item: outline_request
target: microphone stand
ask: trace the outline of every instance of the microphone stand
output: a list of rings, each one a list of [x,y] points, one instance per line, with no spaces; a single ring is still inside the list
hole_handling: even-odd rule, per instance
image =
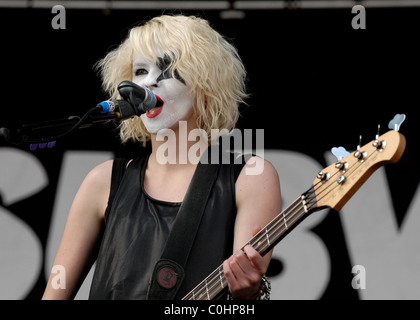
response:
[[[6,142],[17,145],[24,144],[31,144],[30,148],[35,150],[39,144],[40,146],[49,143],[52,147],[57,140],[66,136],[78,129],[87,128],[97,123],[105,123],[121,119],[121,114],[117,112],[102,114],[94,114],[101,111],[101,106],[96,106],[88,111],[83,117],[75,116],[70,116],[66,118],[52,120],[48,121],[22,125],[13,135],[8,128],[0,128],[0,137],[3,137]]]
[[[77,116],[71,116],[67,118],[31,124],[24,125],[17,130],[16,134],[12,134],[8,128],[0,128],[0,137],[8,143],[17,144],[29,143],[31,150],[35,150],[39,145],[41,149],[47,145],[51,147],[55,145],[56,140],[68,135],[80,128],[84,128],[89,127],[95,123],[102,123],[116,120],[121,121],[146,112],[146,109],[152,105],[152,102],[157,103],[156,98],[150,89],[145,89],[130,81],[122,81],[118,86],[118,90],[123,99],[111,101],[118,106],[115,112],[109,112],[109,105],[101,103],[90,109],[81,118]],[[51,136],[54,131],[59,133],[55,136]],[[143,103],[148,99],[147,106]]]

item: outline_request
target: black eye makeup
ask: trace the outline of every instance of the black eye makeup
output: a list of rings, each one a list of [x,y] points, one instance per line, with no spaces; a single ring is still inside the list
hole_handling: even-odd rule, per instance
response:
[[[157,65],[160,70],[162,70],[162,72],[155,81],[158,82],[162,80],[167,79],[173,78],[171,73],[168,69],[172,61],[170,57],[166,54],[162,57],[159,57],[158,60]],[[176,79],[180,81],[185,85],[185,81],[180,76],[176,69],[174,73]]]

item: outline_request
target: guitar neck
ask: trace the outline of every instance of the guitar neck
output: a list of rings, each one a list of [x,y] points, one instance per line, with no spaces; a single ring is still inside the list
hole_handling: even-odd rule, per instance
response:
[[[314,194],[313,187],[293,202],[292,204],[279,214],[244,245],[242,249],[247,245],[251,245],[255,249],[263,256],[269,251],[302,221],[308,216],[308,213],[312,212],[317,206],[316,198]],[[222,264],[185,296],[182,300],[212,300],[221,295],[227,287],[227,282],[223,272],[223,265]]]
[[[377,168],[387,163],[395,163],[400,159],[405,149],[406,142],[404,136],[395,131],[391,130],[360,148],[351,154],[346,151],[347,156],[340,153],[338,162],[327,167],[319,172],[310,189],[292,203],[289,207],[279,214],[249,241],[245,245],[251,245],[263,256],[270,250],[307,216],[313,211],[326,207],[339,211],[342,207]],[[222,292],[228,287],[223,271],[223,265],[222,264],[183,298],[183,300],[211,300],[219,297]],[[403,120],[399,120],[399,124],[404,120],[405,114]]]

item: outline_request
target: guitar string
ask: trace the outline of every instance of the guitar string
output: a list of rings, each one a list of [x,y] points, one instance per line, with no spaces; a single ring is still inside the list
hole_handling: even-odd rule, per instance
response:
[[[209,290],[213,291],[215,284],[218,287],[220,283],[219,279],[214,279],[214,281],[212,281],[213,279],[209,281],[207,279],[207,285],[208,287],[210,282],[210,288]],[[225,285],[225,282],[226,280],[223,275],[221,283],[222,282],[223,285]],[[290,208],[294,205],[296,208],[296,204],[297,200],[287,209],[292,209]],[[277,218],[275,218],[270,222],[272,222]],[[255,237],[259,236],[258,235],[258,232],[257,235]],[[248,243],[249,243],[252,241],[250,240]],[[241,248],[243,249],[245,246]],[[277,215],[280,216],[281,214]],[[253,246],[255,246],[254,244]],[[213,284],[214,282],[214,286]]]
[[[311,207],[307,210],[312,210],[313,202],[311,201],[317,197],[312,197],[318,189],[322,187],[319,182],[303,194],[305,198],[300,197],[291,204],[286,210],[279,214],[263,229],[252,238],[247,244],[252,245],[255,249],[263,251],[270,247],[270,245],[266,246],[266,233],[271,233],[271,237],[278,234],[279,238],[288,228],[283,229],[286,225],[285,219],[289,221],[292,225],[305,213],[301,200],[308,200],[308,206]],[[219,286],[223,289],[226,285],[226,280],[223,274],[222,280],[220,280],[220,274],[222,269],[222,264],[214,271],[192,291],[192,292],[197,294],[200,299],[207,296],[204,292],[211,292],[213,297],[214,290],[217,294]],[[331,183],[324,187],[324,191],[329,189],[334,184]],[[296,213],[296,207],[300,203],[302,206]],[[293,222],[292,220],[296,215],[300,215]],[[219,275],[216,279],[215,272]],[[201,289],[197,290],[201,285]],[[279,223],[282,226],[278,227]],[[273,228],[275,232],[273,235]],[[223,285],[221,287],[219,282]],[[262,248],[258,248],[262,245]]]
[[[310,200],[317,199],[321,200],[336,188],[340,186],[340,184],[336,183],[335,184],[336,180],[334,180],[335,176],[341,173],[345,173],[348,179],[361,165],[363,165],[373,154],[374,156],[374,152],[372,152],[362,161],[358,161],[356,162],[349,168],[343,172],[339,170],[332,175],[326,182],[319,181],[318,183],[313,186],[315,191],[311,194],[316,196],[314,198],[310,198]],[[324,186],[323,190],[319,193],[316,194],[317,191],[323,187]],[[323,195],[322,194],[325,190],[327,193]],[[325,184],[328,183],[327,187]],[[307,191],[305,194],[310,192]],[[318,187],[316,186],[321,185]],[[332,189],[329,188],[332,187]]]
[[[341,185],[338,183],[334,183],[333,177],[341,172],[337,170],[337,172],[333,174],[329,180],[332,180],[329,184],[322,189],[320,193],[316,195],[316,198],[322,199],[335,189]],[[362,166],[370,159],[370,157],[374,155],[374,152],[372,152],[362,161],[357,161],[349,168],[345,172],[348,179]],[[263,238],[265,234],[260,236],[258,241],[254,244],[258,244],[261,240],[263,245],[262,252],[270,247],[269,243],[267,246]],[[318,190],[322,188],[322,185],[317,187],[319,185],[319,181],[318,183],[314,185],[313,192],[307,192],[308,195],[314,195]],[[279,233],[279,237],[281,236],[284,230],[276,228],[276,233]],[[311,203],[313,197],[309,202],[310,207],[308,211],[311,211],[313,203]],[[306,200],[309,197],[305,197]],[[270,228],[271,230],[274,226]],[[283,228],[283,225],[280,227]],[[291,219],[286,219],[289,220]]]
[[[211,294],[212,298],[214,298],[213,294],[217,294],[217,291],[215,289],[216,274],[220,274],[220,272],[223,272],[223,265],[221,265],[217,268],[207,277],[188,294],[182,299],[185,300],[210,300],[205,298],[208,296],[207,293]],[[225,286],[226,279],[223,275],[222,281],[222,285],[223,283],[222,290]],[[220,279],[216,280],[220,282]],[[196,289],[200,287],[202,287],[200,289]]]
[[[320,198],[321,199],[328,195],[331,192],[340,185],[338,183],[336,184],[331,180],[332,182],[326,186],[325,187],[322,191],[322,192],[318,194],[316,198]],[[367,157],[365,158],[363,162],[358,161],[348,169],[346,171],[348,177],[349,177],[365,163],[374,153],[372,153]],[[313,195],[315,192],[316,191],[322,187],[321,185],[321,187],[314,189]],[[326,192],[325,196],[321,194],[325,191],[327,191]],[[263,250],[267,249],[269,246],[263,248]],[[333,175],[333,176],[337,174],[338,174],[338,172]],[[310,201],[314,199],[313,197]],[[312,203],[309,205],[312,206]],[[310,210],[313,208],[309,209]],[[280,235],[281,237],[281,232]]]
[[[201,290],[194,290],[190,292],[194,295],[192,296],[199,296],[194,299],[195,300],[211,300],[217,293],[215,289],[216,272],[218,275],[222,269],[220,268],[224,267],[221,265],[217,268],[199,285],[197,287],[201,286]],[[224,285],[225,279],[224,278],[223,277],[222,281]],[[209,299],[208,298],[209,295],[213,296]],[[208,278],[209,279],[212,278],[209,282]],[[186,298],[188,299],[186,300],[192,300],[190,299]],[[220,278],[219,280],[216,281],[220,281]]]
[[[226,280],[223,275],[222,281],[220,281],[219,269],[223,267],[222,265],[214,271],[205,279],[190,292],[192,294],[194,291],[200,297],[206,296],[203,292],[213,291],[215,285],[219,288],[220,282],[224,283]],[[296,205],[299,204],[300,197],[291,205],[284,211],[276,216],[267,226],[267,227],[263,229],[258,233],[256,235],[253,239],[258,236],[259,233],[265,229],[271,224],[277,224],[275,220],[283,215],[287,215],[290,221],[290,213],[297,209],[296,208]],[[252,239],[246,244],[251,244]],[[201,289],[198,290],[196,289],[201,286]],[[286,213],[287,210],[291,212]],[[263,233],[261,236],[264,237]],[[210,280],[208,279],[213,278]],[[217,273],[217,275],[214,274]],[[253,245],[254,246],[257,244]]]
[[[323,190],[313,198],[310,198],[308,202],[307,202],[310,207],[308,211],[311,211],[313,203],[312,202],[313,199],[321,197],[321,199],[326,196],[336,188],[341,185],[333,182],[335,181],[331,178],[340,173],[342,171],[340,170],[335,173],[332,176],[329,180],[332,180],[328,185],[323,188]],[[375,154],[373,150],[373,152],[369,153],[367,157],[363,161],[359,161],[355,162],[352,166],[345,171],[348,179],[362,166]],[[318,191],[323,186],[316,187],[321,183],[319,182],[315,184],[313,190],[310,190],[303,194],[306,200],[312,195],[314,195],[316,191]],[[263,238],[266,234],[262,234],[257,242],[256,241],[257,245],[261,240],[264,246],[261,250],[265,250],[270,247],[270,245],[266,246]],[[281,236],[284,230],[279,229],[275,231]],[[322,195],[325,191],[326,195]]]
[[[209,291],[213,292],[214,286],[219,286],[220,282],[220,278],[219,273],[220,271],[216,273],[218,273],[218,277],[216,280],[216,276],[215,274],[222,266],[222,265],[214,271],[195,288],[193,289],[194,293],[200,297],[201,297],[205,296],[204,292],[206,291],[207,287]],[[224,275],[223,274],[222,281],[223,286],[226,279],[225,279]],[[296,199],[295,204],[297,201]],[[280,216],[281,214],[277,215]],[[209,279],[212,278],[211,280]]]
[[[282,234],[290,228],[286,223],[289,222],[293,226],[301,217],[312,209],[312,203],[310,207],[307,212],[301,202],[302,207],[299,208],[287,217],[286,221],[283,219],[278,221],[271,226],[267,232],[267,233],[271,233],[270,234],[269,238],[274,236],[272,241],[276,241]],[[268,241],[265,231],[264,234],[256,240],[255,244],[253,245],[257,250],[261,250],[260,253],[272,247]],[[274,233],[273,231],[274,228]]]
[[[362,161],[358,161],[348,169],[345,171],[346,177],[346,179],[350,178],[352,175],[354,173],[363,165],[370,159],[370,157],[374,155],[376,153],[372,152]],[[333,180],[330,184],[331,187],[332,185],[332,189],[328,190],[328,192],[322,196],[316,197],[320,200],[321,200],[327,196],[332,192],[333,192],[335,188],[340,187],[340,184],[338,183],[334,183],[334,181]]]
[[[274,227],[276,233],[279,233],[279,238],[288,228],[286,227],[283,231],[285,224],[284,220],[289,221],[294,218],[295,214],[301,215],[296,220],[297,220],[305,213],[305,209],[301,208],[299,211],[295,212],[296,205],[298,205],[300,200],[309,200],[307,203],[310,207],[308,211],[312,210],[312,205],[311,201],[317,197],[310,198],[314,193],[323,186],[317,187],[321,182],[317,182],[313,187],[303,194],[304,195],[304,199],[300,197],[296,200],[284,211],[279,214],[263,229],[253,238],[247,243],[251,245],[255,248],[263,251],[270,247],[264,239],[268,236],[265,234],[272,232]],[[197,292],[199,297],[207,297],[202,291],[211,292],[212,297],[215,286],[219,287],[219,282],[222,282],[222,290],[226,285],[226,279],[221,271],[224,265],[221,265],[214,271],[184,298],[188,298],[191,294],[195,295],[195,292],[200,285],[206,284],[202,289]],[[336,188],[339,184],[330,183],[317,195],[323,198]],[[362,162],[356,162],[357,166],[353,165],[345,172],[350,176],[366,161],[374,154],[372,153]],[[339,170],[331,176],[330,180],[341,171]],[[324,191],[328,191],[325,195],[321,196]],[[262,244],[263,248],[257,248]],[[288,219],[284,218],[287,214]],[[276,225],[281,224],[280,228]],[[293,213],[292,217],[289,216]],[[289,212],[285,212],[288,210],[289,208]],[[217,295],[218,290],[216,290]],[[332,190],[328,190],[332,188]]]
[[[296,222],[292,219],[298,214],[299,215],[298,220],[303,212],[304,213],[303,207],[296,207],[303,204],[300,202],[301,198],[298,198],[294,203],[281,213],[276,216],[265,228],[261,230],[247,243],[254,247],[258,252],[258,249],[260,253],[267,248],[271,246],[269,245],[266,247],[261,245],[266,243],[267,238],[266,237],[266,232],[273,233],[272,229],[275,228],[279,231],[278,227],[275,226],[282,223],[282,227],[286,226],[285,230],[288,230],[287,224],[282,222],[281,220],[284,220],[286,216],[288,221],[293,225]],[[223,276],[223,288],[225,285],[226,280]],[[283,230],[280,230],[281,235],[283,232]],[[243,250],[246,245],[242,247],[242,251]],[[218,278],[216,283],[218,286]]]
[[[285,219],[294,224],[305,212],[303,205],[301,201],[308,198],[308,196],[313,195],[317,189],[312,188],[304,193],[304,198],[300,197],[294,201],[291,205],[273,219],[265,228],[261,230],[247,243],[257,249],[262,243],[264,246],[261,252],[270,246],[265,246],[265,242],[264,240],[266,232],[271,233],[274,228],[280,237],[288,228],[282,229],[286,226]],[[205,299],[207,296],[205,293],[211,292],[211,295],[218,292],[218,288],[225,288],[226,284],[226,279],[222,273],[222,280],[220,280],[220,273],[224,265],[221,265],[191,291],[184,299],[188,299],[197,296],[199,300]],[[299,215],[298,219],[292,220],[297,213]],[[302,205],[297,211],[296,207],[298,204]],[[314,197],[309,199],[309,202],[316,198]],[[221,282],[223,286],[219,286]],[[278,227],[279,223],[282,226]],[[318,182],[315,186],[319,185]],[[310,206],[312,206],[311,202]]]
[[[294,218],[295,214],[303,214],[308,212],[313,209],[313,205],[315,204],[313,200],[316,200],[315,193],[319,188],[315,188],[320,184],[318,182],[294,202],[284,211],[276,216],[272,221],[253,238],[251,240],[248,244],[253,244],[250,242],[254,240],[254,245],[256,245],[260,242],[266,241],[267,233],[272,233],[273,228],[278,231],[280,231],[280,237],[284,230],[280,230],[278,226],[280,223],[286,227],[284,231],[288,230],[287,222]],[[297,212],[294,211],[297,205],[302,205]],[[305,204],[302,202],[305,201],[307,207],[305,212]],[[264,247],[262,251],[271,246],[269,245],[268,247]],[[275,241],[279,238],[275,238],[274,241]],[[288,210],[291,212],[286,212]],[[293,221],[292,225],[295,223]]]
[[[286,225],[282,222],[285,218],[294,225],[295,221],[290,220],[297,214],[303,215],[302,214],[306,213],[302,204],[302,196],[297,199],[287,208],[282,212],[275,217],[269,224],[252,238],[247,244],[252,244],[251,241],[255,239],[256,243],[253,246],[258,248],[258,243],[261,239],[265,239],[265,229],[270,230],[266,232],[272,232],[272,229],[275,228],[280,232],[280,236],[285,230],[289,229],[282,230],[277,227],[278,224],[282,224],[281,228]],[[190,292],[185,298],[189,297],[196,294],[199,297],[205,297],[208,290],[209,291],[213,291],[215,286],[219,287],[219,282],[222,282],[224,285],[225,279],[223,275],[223,281],[220,281],[219,271],[216,276],[215,274],[222,266],[222,265],[214,271],[205,279]],[[303,194],[307,194],[306,199],[308,199],[308,195],[314,195],[313,187]],[[296,208],[300,203],[301,207]],[[311,198],[310,201],[315,198]]]
[[[346,179],[350,178],[353,173],[360,168],[360,166],[364,165],[369,158],[373,155],[374,155],[374,152],[372,152],[362,161],[358,161],[356,162],[352,165],[344,172],[341,171],[343,170],[339,170],[332,175],[328,181],[324,183],[320,186],[316,188],[315,187],[321,183],[323,182],[321,181],[314,185],[314,193],[312,193],[316,196],[310,200],[315,199],[321,200],[327,196],[330,192],[334,191],[335,188],[340,187],[340,184],[335,180],[333,178],[340,173],[346,174]],[[315,195],[316,192],[323,187],[324,186],[323,190]],[[328,183],[327,187],[323,184]]]
[[[278,229],[278,225],[281,224],[285,226],[285,231],[289,228],[287,225],[287,221],[291,221],[294,217],[296,212],[298,215],[303,208],[304,213],[304,208],[302,202],[301,203],[302,198],[300,196],[294,203],[281,213],[276,216],[266,227],[262,229],[247,243],[255,247],[259,243],[267,240],[267,233],[272,233],[272,229]],[[301,205],[301,208],[296,206]],[[289,209],[289,212],[286,211]]]
[[[305,194],[304,199],[300,197],[294,201],[291,205],[278,215],[263,229],[258,232],[248,243],[261,252],[269,247],[264,244],[266,244],[265,237],[266,232],[272,233],[273,228],[281,236],[288,228],[282,229],[287,225],[284,221],[286,216],[288,221],[294,224],[305,212],[302,201],[300,200],[308,199],[308,196],[314,195],[316,190],[317,190],[321,187],[315,188],[317,189],[311,188]],[[207,300],[208,296],[206,293],[217,294],[219,288],[225,288],[226,284],[226,278],[222,274],[222,280],[220,280],[221,271],[224,265],[221,265],[215,270],[184,298],[187,299],[193,295],[193,298],[196,294],[199,300]],[[296,206],[299,204],[303,205],[296,212]],[[294,222],[292,220],[297,213],[298,217]],[[331,183],[324,188],[324,190],[331,187]],[[313,203],[310,203],[310,211],[312,208]],[[309,202],[316,198],[309,198]],[[318,182],[315,187],[320,184]],[[282,226],[278,227],[279,223]],[[259,247],[263,245],[261,249]],[[217,278],[215,277],[217,272]],[[220,281],[222,284],[220,287]]]
[[[286,227],[286,223],[282,221],[277,221],[271,228],[270,232],[272,237],[274,236],[275,239],[278,239],[283,233],[289,229],[289,227]],[[298,221],[299,221],[302,216],[306,213],[303,206],[299,208],[292,211],[288,216],[288,221],[290,225],[294,225]],[[265,235],[261,235],[260,240],[255,239],[255,243],[251,244],[257,251],[262,252],[270,248],[271,246],[267,240]],[[280,224],[280,227],[276,226]],[[274,228],[274,233],[273,231]]]

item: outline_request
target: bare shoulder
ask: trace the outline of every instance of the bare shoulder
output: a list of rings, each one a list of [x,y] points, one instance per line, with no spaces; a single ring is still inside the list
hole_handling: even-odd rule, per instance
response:
[[[268,161],[259,157],[254,156],[249,159],[243,168],[237,180],[235,188],[236,192],[236,203],[239,214],[243,214],[247,216],[256,214],[257,212],[261,217],[266,216],[266,218],[272,217],[281,210],[281,199],[280,180],[277,171],[272,164]]]
[[[85,185],[91,188],[108,188],[110,187],[112,172],[113,160],[108,160],[98,165],[91,170],[86,176],[81,186]]]
[[[110,185],[111,178],[112,174],[113,160],[108,160],[98,165],[91,170],[86,177],[86,179],[89,183],[101,185],[106,184]]]
[[[269,192],[275,194],[276,192],[280,196],[279,192],[280,190],[280,182],[279,177],[277,171],[272,164],[268,161],[264,159],[257,156],[252,156],[247,162],[241,172],[238,178],[236,185],[236,189],[239,195],[246,195],[249,193],[256,193],[260,194]]]
[[[89,208],[101,217],[102,217],[108,202],[111,184],[113,160],[109,160],[96,166],[87,174],[78,191],[75,198],[75,208]]]

